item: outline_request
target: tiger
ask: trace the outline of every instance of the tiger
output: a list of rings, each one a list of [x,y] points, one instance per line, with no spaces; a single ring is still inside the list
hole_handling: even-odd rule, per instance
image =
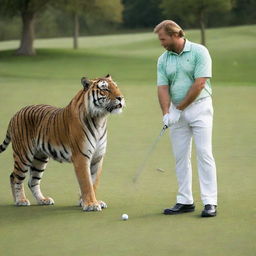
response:
[[[60,108],[44,104],[27,106],[18,111],[10,120],[5,139],[0,146],[0,153],[6,149],[10,142],[12,142],[14,165],[14,169],[10,176],[11,189],[15,204],[18,206],[29,206],[30,202],[26,197],[23,182],[29,171],[29,177],[28,186],[39,205],[54,205],[54,200],[50,197],[45,197],[41,191],[40,183],[47,164],[50,158],[59,162],[67,162],[73,164],[80,189],[80,199],[79,203],[83,211],[100,211],[108,206],[105,202],[96,199],[96,191],[102,171],[103,159],[106,151],[107,141],[107,121],[109,114],[121,113],[125,104],[125,99],[117,85],[110,75],[101,78],[91,79],[82,76],[81,81],[83,87],[74,97],[66,107]]]

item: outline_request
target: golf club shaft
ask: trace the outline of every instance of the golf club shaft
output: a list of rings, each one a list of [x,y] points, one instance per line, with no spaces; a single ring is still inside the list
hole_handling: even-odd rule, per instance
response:
[[[149,157],[154,150],[157,144],[164,132],[168,127],[165,125],[162,129],[160,133],[150,148],[145,157],[143,161],[137,170],[134,177],[133,176],[133,181],[135,184],[137,180],[144,170]]]

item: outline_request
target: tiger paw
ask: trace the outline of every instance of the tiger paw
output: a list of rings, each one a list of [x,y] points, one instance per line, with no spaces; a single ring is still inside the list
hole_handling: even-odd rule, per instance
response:
[[[101,206],[100,204],[96,203],[90,203],[86,204],[82,202],[81,203],[81,204],[83,211],[102,211]]]
[[[107,208],[107,204],[104,202],[100,200],[98,200],[98,203],[101,207],[101,209],[106,209]]]
[[[40,200],[38,200],[38,204],[41,205],[54,205],[54,200],[52,198],[48,197],[44,198]]]
[[[82,207],[83,203],[83,200],[80,198],[79,197],[78,206]]]
[[[30,206],[30,201],[27,199],[21,199],[23,200],[16,201],[15,204],[17,206]]]

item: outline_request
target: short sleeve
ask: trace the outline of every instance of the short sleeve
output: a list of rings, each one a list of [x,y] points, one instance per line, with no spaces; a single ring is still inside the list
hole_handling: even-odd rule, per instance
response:
[[[159,86],[166,85],[170,84],[168,82],[168,78],[167,78],[163,63],[162,56],[160,56],[158,60],[157,67],[157,85]]]
[[[198,49],[196,59],[196,63],[194,77],[197,78],[204,77],[208,77],[208,78],[212,77],[212,61],[209,53],[206,47],[202,46]]]

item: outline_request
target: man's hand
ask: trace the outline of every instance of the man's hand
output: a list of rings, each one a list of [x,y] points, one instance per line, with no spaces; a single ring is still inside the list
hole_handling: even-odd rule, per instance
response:
[[[166,113],[163,117],[163,122],[164,126],[170,127],[169,126],[169,113]]]
[[[170,109],[170,113],[166,113],[163,117],[163,124],[168,127],[169,127],[178,122],[180,118],[180,116],[182,112],[182,111],[177,109],[173,104]]]
[[[195,79],[195,81],[192,85],[185,98],[178,104],[177,109],[182,110],[183,110],[193,102],[197,97],[203,89],[205,86],[206,80],[207,82],[207,77],[202,77]]]
[[[178,122],[180,118],[182,111],[178,109],[172,104],[170,109],[169,118],[169,126],[170,126]]]

